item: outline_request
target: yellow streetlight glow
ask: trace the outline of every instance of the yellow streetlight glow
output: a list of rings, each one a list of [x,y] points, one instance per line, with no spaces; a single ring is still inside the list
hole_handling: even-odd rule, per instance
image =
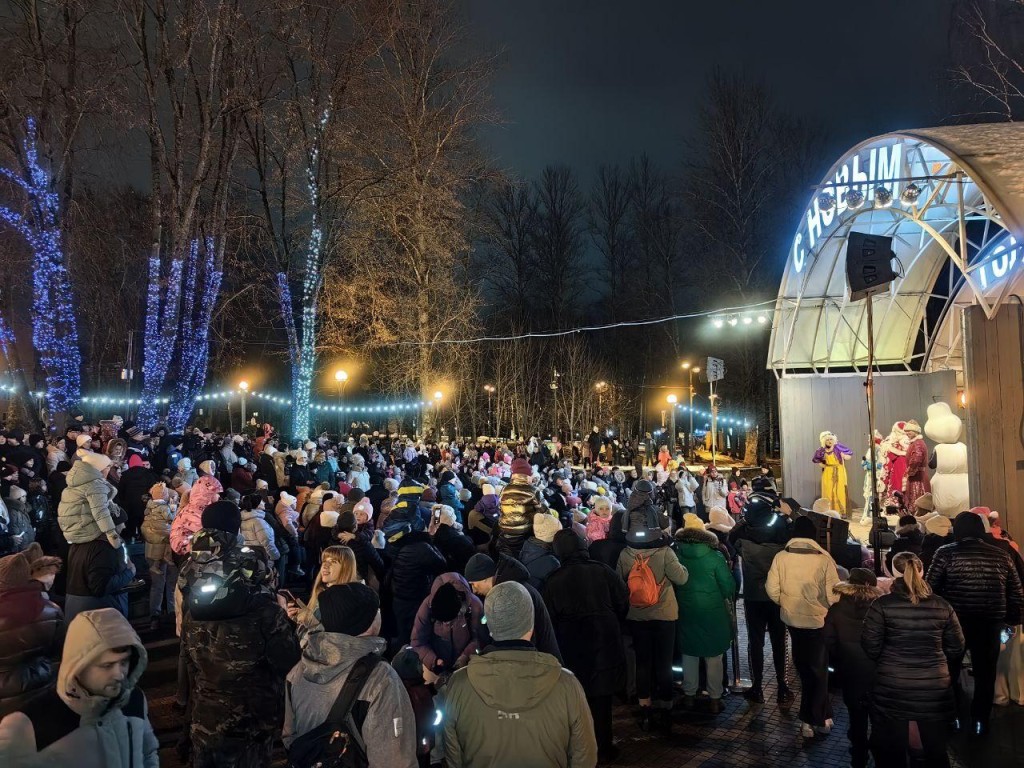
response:
[[[668,403],[673,405],[677,403],[678,401],[677,396],[674,394],[669,394],[667,397],[667,401]]]
[[[684,361],[681,365],[682,369],[686,370],[690,368],[692,364],[688,361]]]
[[[348,374],[344,369],[340,369],[335,372],[335,377],[336,381],[341,382],[346,382],[348,379]]]
[[[698,367],[694,367],[693,370],[694,373],[699,373],[701,369]]]
[[[248,391],[249,387],[249,383],[247,381],[243,380],[238,383],[238,388],[243,391]]]
[[[440,390],[436,390],[438,391],[435,391],[433,396],[435,400],[441,400],[443,396],[443,394]]]

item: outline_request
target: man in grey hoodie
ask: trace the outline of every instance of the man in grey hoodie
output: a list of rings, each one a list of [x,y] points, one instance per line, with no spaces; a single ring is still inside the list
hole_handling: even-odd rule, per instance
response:
[[[281,737],[287,750],[297,738],[319,727],[326,719],[355,663],[369,654],[382,655],[388,643],[378,636],[381,622],[378,599],[373,590],[359,582],[329,587],[319,595],[318,606],[324,631],[309,634],[301,659],[286,677],[285,720]],[[417,768],[416,737],[416,722],[409,697],[401,680],[389,663],[377,662],[355,700],[351,713],[371,768]]]

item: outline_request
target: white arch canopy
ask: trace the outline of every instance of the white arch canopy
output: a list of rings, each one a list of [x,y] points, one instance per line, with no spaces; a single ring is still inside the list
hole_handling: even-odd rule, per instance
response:
[[[876,364],[913,371],[963,369],[959,307],[978,303],[990,318],[1007,298],[1024,287],[1024,253],[1018,243],[1024,243],[1024,124],[1005,123],[906,130],[872,138],[854,147],[831,168],[803,213],[787,261],[775,308],[768,365],[779,375],[791,372],[861,371],[867,364],[866,301],[850,302],[846,278],[846,239],[851,230],[891,237],[902,272],[885,293],[874,296]],[[864,202],[858,209],[858,191]]]

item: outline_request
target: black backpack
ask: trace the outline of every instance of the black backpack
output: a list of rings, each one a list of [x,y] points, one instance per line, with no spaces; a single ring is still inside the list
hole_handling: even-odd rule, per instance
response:
[[[326,719],[321,725],[295,739],[287,751],[289,768],[368,768],[369,764],[364,742],[352,715],[352,709],[370,674],[382,659],[378,654],[370,653],[355,662]]]

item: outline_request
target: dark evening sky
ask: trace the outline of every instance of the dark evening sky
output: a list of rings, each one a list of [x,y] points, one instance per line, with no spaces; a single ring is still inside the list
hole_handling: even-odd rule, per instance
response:
[[[715,67],[765,79],[783,110],[821,122],[829,134],[830,160],[861,139],[893,129],[939,124],[944,118],[942,80],[947,77],[951,11],[955,0],[864,0],[834,4],[823,0],[726,0],[694,2],[687,0],[465,0],[469,24],[483,45],[505,51],[492,93],[505,122],[485,133],[485,146],[497,156],[502,166],[521,176],[534,177],[548,163],[568,163],[588,178],[600,163],[625,163],[643,151],[665,167],[679,163],[695,117],[706,76]]]

